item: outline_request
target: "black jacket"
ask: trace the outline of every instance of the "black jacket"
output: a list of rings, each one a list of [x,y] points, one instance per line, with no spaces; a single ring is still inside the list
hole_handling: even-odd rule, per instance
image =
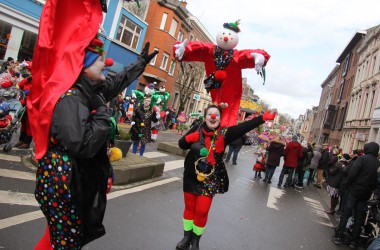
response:
[[[267,149],[266,149],[268,153],[267,165],[274,166],[279,166],[281,157],[284,156],[284,151],[285,145],[275,141],[271,141]]]
[[[216,166],[215,173],[209,178],[210,183],[202,182],[198,181],[195,171],[194,164],[199,157],[200,149],[205,145],[201,138],[198,142],[188,143],[185,138],[188,135],[198,130],[202,133],[201,127],[193,126],[178,142],[180,148],[184,150],[190,149],[185,158],[184,167],[184,174],[183,191],[195,194],[202,194],[202,190],[216,186],[221,187],[212,194],[208,193],[207,196],[213,196],[217,193],[223,193],[228,191],[229,180],[228,179],[227,171],[224,164],[223,157],[224,151],[220,153],[215,153]],[[223,134],[224,138],[224,148],[230,143],[253,129],[264,123],[261,115],[251,120],[226,128],[222,128],[226,132]]]
[[[343,178],[344,174],[343,170],[343,166],[342,162],[335,162],[335,164],[330,166],[329,171],[328,185],[335,188],[339,188]]]
[[[349,170],[346,182],[349,192],[357,198],[363,200],[368,200],[373,192],[377,186],[377,173],[380,163],[377,157],[379,150],[379,146],[376,142],[371,142],[364,145],[364,155],[358,157],[353,166]]]
[[[233,141],[228,145],[230,145],[238,147],[242,147],[243,146],[245,141],[247,137],[244,133],[243,135],[239,137]]]
[[[328,164],[330,157],[328,149],[326,148],[327,149],[323,149],[321,153],[321,157],[319,161],[318,166],[317,168],[320,169],[328,169]]]
[[[119,73],[113,76],[108,76],[105,82],[100,85],[95,86],[93,82],[82,73],[73,87],[71,94],[60,99],[55,108],[52,119],[51,128],[51,134],[58,142],[59,147],[63,147],[68,154],[73,163],[71,180],[67,184],[70,188],[73,200],[78,206],[80,213],[83,218],[84,233],[82,241],[83,245],[105,234],[105,230],[102,224],[106,206],[106,201],[107,180],[112,174],[112,169],[107,154],[107,141],[110,128],[110,115],[105,104],[98,106],[95,112],[90,109],[90,101],[92,96],[96,93],[100,94],[105,98],[104,102],[109,102],[133,82],[143,71],[146,64],[144,58],[139,58]],[[48,150],[55,150],[50,145]]]

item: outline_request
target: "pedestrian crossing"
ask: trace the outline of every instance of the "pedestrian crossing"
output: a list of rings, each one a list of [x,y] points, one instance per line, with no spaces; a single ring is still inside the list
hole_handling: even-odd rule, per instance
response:
[[[182,159],[180,160],[166,161],[165,164],[164,168],[164,172],[165,172],[181,168],[185,167],[184,166],[184,160]],[[165,157],[169,156],[169,155],[164,153],[155,151],[156,152],[148,152],[144,153],[144,157],[152,159],[152,158]]]
[[[0,220],[0,230],[6,228],[24,223],[44,217],[38,208],[38,204],[35,200],[33,193],[14,192],[7,190],[0,190],[0,204],[5,204],[25,206],[35,208],[36,211],[29,212],[22,214],[8,217]],[[181,175],[177,177],[172,177],[161,179],[148,183],[132,187],[120,187],[114,188],[112,192],[107,196],[109,200],[115,199],[122,196],[142,191],[181,180]],[[324,210],[321,203],[308,197],[303,197],[306,203],[311,209],[313,211],[315,220],[324,225],[331,227],[333,226],[328,216],[323,212]],[[16,180],[31,181],[35,181],[35,172],[25,172],[16,170],[0,168],[0,179],[4,178],[8,178]],[[269,187],[269,191],[266,203],[266,207],[276,210],[281,210],[278,206],[279,202],[286,193],[286,191],[275,187]],[[164,172],[168,172],[174,170],[183,169],[184,165],[184,159],[176,159],[165,162]],[[173,159],[172,155],[161,152],[154,151],[152,152],[145,152],[144,157],[161,160],[166,158]],[[18,156],[13,156],[0,154],[0,160],[10,161],[21,164],[21,158]],[[243,147],[240,154],[252,154],[252,147]],[[239,179],[245,179],[246,185],[255,185],[256,181],[245,178],[241,176]]]
[[[33,193],[28,193],[16,192],[0,190],[0,204],[19,205],[24,206],[35,207],[36,211],[26,213],[6,218],[0,220],[0,230],[44,217],[39,209]],[[107,196],[109,200],[117,198],[121,196],[143,191],[152,188],[181,180],[182,178],[174,177],[164,179],[141,185],[126,189],[115,189],[109,194]],[[34,183],[36,177],[34,172],[27,172],[9,169],[0,168],[0,178],[7,178],[15,180],[33,181]],[[173,170],[183,168],[184,160],[173,160],[165,162],[164,172]],[[151,159],[168,157],[170,155],[155,151],[153,152],[146,152],[143,156]],[[21,157],[19,156],[0,154],[0,160],[21,163]]]

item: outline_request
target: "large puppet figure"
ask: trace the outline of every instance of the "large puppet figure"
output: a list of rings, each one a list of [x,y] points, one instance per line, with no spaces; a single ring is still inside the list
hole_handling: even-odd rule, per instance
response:
[[[168,101],[170,97],[170,93],[166,91],[166,90],[164,85],[160,87],[159,90],[155,90],[152,95],[152,106],[156,106],[160,104],[161,102],[162,106],[162,110],[166,110],[167,104]]]
[[[144,102],[145,96],[152,96],[155,90],[155,86],[156,82],[153,83],[147,84],[145,85],[144,91],[136,90],[132,90],[132,94],[131,96],[137,100],[137,104],[140,105],[142,105]]]
[[[221,122],[221,126],[230,126],[236,124],[242,92],[242,69],[249,68],[255,68],[257,72],[262,74],[265,81],[265,71],[262,70],[271,56],[265,51],[260,49],[254,49],[238,50],[234,49],[238,43],[238,33],[240,30],[238,26],[238,22],[233,23],[224,23],[223,28],[216,36],[217,45],[210,43],[194,41],[187,42],[187,40],[174,45],[174,53],[176,58],[180,61],[197,61],[204,62],[206,70],[207,77],[204,82],[206,90],[211,93],[212,101],[219,104],[223,103],[227,103],[228,107],[223,110],[223,118]]]

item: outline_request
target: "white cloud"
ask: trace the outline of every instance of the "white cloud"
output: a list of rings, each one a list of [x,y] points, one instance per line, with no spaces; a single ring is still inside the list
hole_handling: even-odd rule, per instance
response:
[[[197,0],[188,0],[187,9],[198,18],[214,38],[224,22],[233,22],[241,18],[238,49],[253,49],[258,48],[265,49],[271,56],[267,66],[267,81],[263,87],[261,80],[253,69],[243,70],[243,76],[247,78],[249,83],[260,97],[270,103],[272,108],[276,108],[282,113],[287,113],[295,118],[302,114],[313,105],[318,105],[321,92],[320,86],[334,67],[336,60],[347,45],[357,30],[364,30],[380,24],[380,18],[379,14],[380,4],[379,0],[369,0],[359,3],[355,0],[320,0],[316,1],[294,0],[283,1],[271,0],[257,2],[250,0],[232,1],[228,0],[208,1],[206,6],[205,1]]]

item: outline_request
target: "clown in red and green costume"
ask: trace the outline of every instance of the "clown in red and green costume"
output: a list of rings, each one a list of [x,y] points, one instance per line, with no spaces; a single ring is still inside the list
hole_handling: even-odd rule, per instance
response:
[[[227,103],[228,107],[224,111],[223,119],[221,122],[223,126],[228,126],[235,125],[237,120],[242,92],[242,69],[253,68],[265,78],[265,72],[264,67],[271,56],[265,51],[261,49],[252,49],[238,50],[234,49],[237,45],[239,40],[238,33],[240,30],[238,26],[239,22],[234,23],[224,23],[223,28],[217,33],[216,40],[217,45],[208,42],[190,41],[185,40],[181,43],[176,43],[173,48],[175,56],[179,61],[193,61],[204,62],[206,71],[205,87],[211,94],[212,101],[218,103]]]
[[[229,181],[227,171],[223,159],[224,152],[226,147],[229,143],[262,124],[267,120],[273,120],[276,114],[269,111],[251,120],[232,126],[227,127],[221,126],[221,120],[223,120],[224,112],[220,106],[214,105],[210,105],[204,112],[204,122],[199,126],[193,126],[179,141],[179,147],[184,150],[189,150],[184,163],[184,176],[183,185],[185,209],[183,215],[184,237],[177,245],[176,249],[188,249],[191,243],[191,250],[195,250],[199,249],[199,241],[205,229],[209,212],[213,198],[216,194],[221,194],[227,192],[229,187]]]

